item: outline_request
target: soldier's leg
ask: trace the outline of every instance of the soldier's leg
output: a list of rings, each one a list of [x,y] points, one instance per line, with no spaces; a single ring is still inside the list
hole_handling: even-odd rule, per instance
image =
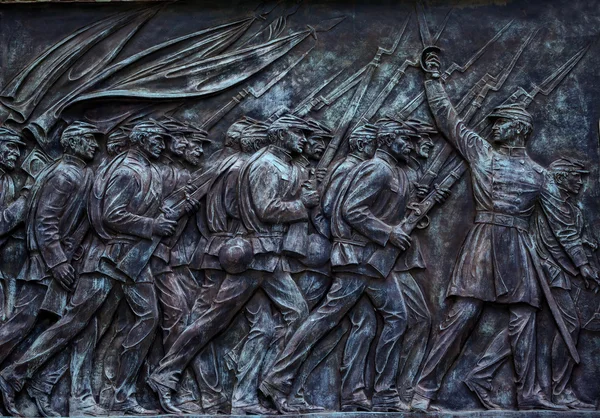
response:
[[[516,381],[517,392],[519,399],[526,399],[534,397],[537,388],[536,369],[536,331],[535,327],[536,321],[536,308],[525,304],[510,306],[510,317],[508,330],[509,340],[511,345]]]
[[[261,386],[261,391],[268,393],[273,397],[280,395],[286,396],[290,393],[295,375],[315,344],[341,321],[346,314],[358,301],[366,286],[366,280],[357,274],[341,273],[336,276],[324,301],[311,313],[290,338],[283,352],[279,354],[274,365],[266,376]]]
[[[431,329],[431,315],[421,289],[412,275],[408,272],[395,272],[394,275],[399,284],[403,294],[406,305],[408,317],[407,330],[404,335],[400,357],[398,380],[398,390],[403,401],[409,402],[412,397],[418,374],[424,358]]]
[[[161,361],[158,367],[150,377],[155,389],[160,390],[155,384],[174,390],[178,387],[182,372],[193,359],[199,351],[203,349],[214,336],[226,328],[231,322],[237,313],[252,296],[260,284],[260,272],[247,271],[242,275],[228,275],[221,286],[219,291],[210,308],[202,315],[188,326],[175,342],[169,351]]]
[[[560,399],[567,389],[571,391],[570,384],[572,373],[575,363],[563,339],[557,329],[552,344],[552,396]],[[561,314],[569,331],[573,341],[577,344],[581,327],[576,308],[569,290],[558,288],[553,288],[552,292]]]
[[[187,324],[187,316],[189,316],[189,310],[186,293],[180,284],[178,277],[173,270],[156,275],[155,280],[156,289],[162,312],[161,319],[162,339],[166,350],[168,350],[175,340],[181,333]]]
[[[391,274],[385,280],[377,279],[370,279],[366,292],[374,307],[383,316],[383,327],[375,348],[375,375],[373,401],[373,409],[382,411],[393,410],[400,408],[407,409],[406,405],[401,404],[396,385],[399,358],[403,334],[406,329],[407,318],[406,307],[400,286]]]
[[[135,393],[135,385],[138,373],[154,339],[159,322],[159,316],[158,303],[154,283],[137,283],[132,285],[126,284],[121,285],[124,297],[135,317],[135,322],[131,327],[122,345],[123,350],[116,381],[115,404],[127,402]]]
[[[64,316],[56,323],[38,337],[24,354],[14,363],[0,372],[0,376],[16,390],[21,390],[25,380],[31,378],[34,373],[53,356],[65,348],[74,337],[85,328],[93,316],[103,303],[110,292],[114,282],[106,276],[95,274],[85,277],[80,277],[73,295],[70,301]]]
[[[23,281],[15,305],[13,313],[0,327],[0,363],[2,363],[19,343],[24,340],[33,328],[35,324],[46,293],[47,287],[35,282],[29,282]]]
[[[367,297],[363,296],[352,310],[348,314],[350,320],[351,326],[344,350],[343,354],[341,370],[341,404],[343,409],[346,408],[368,409],[370,404],[366,392],[365,371],[369,350],[377,331],[377,320],[374,309]]]
[[[304,397],[305,393],[304,390],[308,379],[312,373],[317,367],[322,362],[331,354],[349,331],[351,326],[348,318],[344,318],[340,324],[332,330],[315,345],[309,356],[303,363],[295,378],[291,394],[292,398],[290,404],[295,405],[299,405],[305,408],[312,409]]]
[[[220,370],[213,341],[210,341],[205,348],[200,351],[194,358],[191,363],[191,367],[194,372],[198,386],[200,390],[202,405],[205,411],[223,411],[224,405],[229,401],[221,386],[222,379]],[[216,297],[223,282],[227,274],[221,270],[208,269],[203,271],[204,279],[198,291],[189,319],[190,323],[194,321],[207,311]]]
[[[434,399],[441,386],[444,377],[460,353],[464,344],[471,333],[480,316],[483,306],[483,302],[476,299],[457,297],[439,327],[433,341],[432,346],[424,365],[414,394],[429,399]],[[416,395],[413,399],[413,406],[417,406],[415,401],[420,401]]]
[[[304,296],[309,309],[312,310],[320,302],[327,292],[331,283],[331,279],[329,276],[319,273],[311,271],[305,271],[297,275],[296,281]]]
[[[97,344],[109,328],[118,309],[122,296],[121,286],[115,286],[107,296],[104,302],[85,328],[73,340],[71,346],[70,367],[71,379],[70,414],[87,413],[93,414],[102,411],[96,404],[92,389],[93,365],[94,355]],[[120,349],[114,346],[116,357],[119,357]],[[107,407],[112,407],[112,399],[108,403]]]
[[[232,408],[242,408],[259,404],[258,395],[258,384],[259,376],[263,362],[269,346],[275,334],[275,328],[276,324],[274,320],[270,302],[263,292],[258,291],[250,300],[246,306],[246,316],[250,326],[250,330],[239,356],[237,364],[236,379],[233,390],[232,399]]]
[[[467,376],[464,381],[471,391],[475,393],[484,407],[491,410],[496,409],[501,409],[501,407],[493,402],[490,398],[490,392],[492,389],[492,382],[494,377],[500,368],[509,358],[511,354],[511,349],[508,332],[508,328],[503,328],[493,339],[479,358],[474,368]]]

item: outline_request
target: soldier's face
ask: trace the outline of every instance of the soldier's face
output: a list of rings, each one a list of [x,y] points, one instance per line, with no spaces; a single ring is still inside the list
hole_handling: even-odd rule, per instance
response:
[[[433,142],[428,134],[421,134],[417,144],[417,149],[416,151],[418,156],[425,159],[429,158],[429,157],[434,146]]]
[[[495,122],[492,129],[492,138],[494,142],[500,143],[504,143],[512,141],[515,137],[516,123],[512,120],[504,118],[498,118]]]
[[[319,160],[322,156],[325,150],[325,142],[322,137],[316,136],[310,136],[307,140],[304,149],[304,153],[307,157],[315,160]]]
[[[193,166],[200,166],[203,154],[203,148],[201,142],[191,141],[185,151],[185,157],[184,157],[187,162]]]
[[[142,147],[147,154],[151,157],[156,159],[160,157],[161,153],[165,150],[165,143],[162,135],[158,134],[150,134],[146,139],[142,141]]]
[[[582,174],[578,172],[569,172],[565,178],[562,185],[568,192],[574,195],[578,194],[581,190],[583,183]]]
[[[376,149],[376,143],[375,139],[364,139],[359,141],[362,145],[362,149],[361,151],[365,157],[370,159],[371,158],[375,155]],[[360,146],[359,144],[359,148],[360,150]]]
[[[183,157],[185,153],[188,146],[189,142],[185,135],[180,133],[176,133],[171,135],[171,139],[169,142],[169,151],[174,155],[179,157]]]
[[[293,153],[300,154],[303,152],[305,145],[307,141],[303,131],[300,129],[289,129],[286,131],[284,131],[282,141],[284,148],[289,151]]]
[[[397,135],[391,145],[390,150],[394,156],[399,160],[404,161],[408,161],[410,154],[414,148],[410,141],[408,137],[401,135]]]
[[[96,152],[99,147],[97,140],[93,134],[86,134],[81,137],[75,140],[74,144],[73,149],[76,155],[84,160],[89,161],[93,159]]]
[[[15,168],[17,160],[20,156],[20,151],[19,147],[15,142],[0,142],[0,164],[3,168],[11,170]]]

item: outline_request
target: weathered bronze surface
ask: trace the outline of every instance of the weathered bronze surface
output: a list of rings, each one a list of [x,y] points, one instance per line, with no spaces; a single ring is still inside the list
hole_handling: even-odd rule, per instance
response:
[[[589,1],[432,1],[428,2],[242,1],[227,5],[204,1],[12,4],[0,4],[0,391],[5,415],[32,416],[203,414],[263,415],[344,412],[351,416],[370,412],[399,413],[491,411],[484,416],[594,415],[600,395],[600,266],[597,257],[599,225],[599,7]]]

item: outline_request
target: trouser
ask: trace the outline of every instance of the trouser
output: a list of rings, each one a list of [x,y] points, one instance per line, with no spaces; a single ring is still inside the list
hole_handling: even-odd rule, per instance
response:
[[[222,284],[217,295],[210,308],[196,320],[186,328],[162,360],[159,366],[150,378],[157,383],[170,388],[176,390],[183,371],[201,349],[203,349],[214,336],[226,328],[259,288],[261,288],[282,313],[284,321],[289,330],[293,331],[308,314],[308,309],[300,290],[289,274],[278,268],[271,274],[260,271],[249,270],[239,275],[228,274]]]
[[[13,313],[9,318],[0,328],[0,363],[4,361],[19,343],[23,341],[30,333],[33,329],[36,323],[48,287],[37,282],[22,281],[20,290],[16,300]],[[34,388],[46,394],[50,395],[54,387],[66,372],[68,369],[68,360],[69,356],[68,352],[63,352],[55,356],[40,370],[35,375],[31,383]],[[49,324],[44,322],[43,326],[48,328]]]
[[[412,275],[408,272],[393,272],[401,288],[404,298],[408,315],[407,322],[407,331],[404,336],[398,370],[398,390],[403,401],[408,402],[411,401],[418,374],[424,358],[431,329],[431,315],[421,289]]]
[[[374,310],[367,298],[363,296],[342,321],[339,326],[332,330],[316,344],[310,354],[303,363],[294,380],[291,395],[297,398],[302,398],[307,379],[313,371],[337,346],[346,334],[348,334],[342,359],[341,372],[341,401],[342,405],[361,399],[367,399],[364,390],[366,389],[365,374],[366,363],[370,346],[375,336],[377,328],[377,321]],[[311,311],[328,291],[330,286],[331,278],[322,274],[311,272],[305,272],[298,277],[297,282],[304,294]]]
[[[534,396],[536,389],[536,335],[535,330],[536,308],[525,304],[508,305],[510,316],[507,333],[500,333],[487,348],[473,372],[472,376],[479,379],[485,372],[493,375],[508,355],[512,354],[516,378],[517,391],[521,400]],[[441,325],[433,343],[432,348],[426,360],[415,393],[430,399],[434,399],[441,386],[443,380],[449,369],[460,353],[466,340],[477,323],[485,303],[476,299],[457,297]]]
[[[250,328],[237,360],[236,377],[232,395],[232,407],[241,407],[259,404],[258,395],[258,389],[259,377],[268,351],[275,338],[277,323],[274,319],[269,298],[260,290],[247,303],[245,312]]]
[[[406,327],[406,309],[400,287],[391,275],[384,279],[375,279],[352,273],[337,273],[325,300],[311,314],[290,339],[285,349],[278,357],[270,373],[266,376],[264,383],[285,394],[290,394],[294,377],[311,350],[319,340],[340,323],[344,316],[353,308],[364,294],[368,297],[376,310],[382,315],[384,323],[375,351],[375,397],[379,403],[392,402],[398,398],[395,382],[396,378],[401,339]]]
[[[158,297],[162,310],[161,324],[164,348],[167,352],[177,338],[191,321],[191,312],[194,304],[199,294],[200,288],[189,268],[185,266],[177,266],[164,273],[155,276]],[[183,403],[197,400],[197,390],[191,374],[188,373],[186,378],[184,378],[180,389],[177,395],[177,403]]]
[[[105,303],[107,299],[117,301],[124,297],[135,317],[135,322],[131,327],[122,345],[121,361],[116,381],[115,400],[120,403],[126,401],[135,391],[135,379],[155,335],[159,316],[154,284],[150,283],[123,284],[114,281],[109,277],[99,274],[81,275],[78,281],[75,291],[68,305],[65,315],[55,324],[39,336],[25,353],[13,364],[2,371],[0,375],[17,390],[21,390],[25,380],[31,378],[34,372],[44,365],[50,358],[65,348],[78,334],[82,333],[74,346],[87,347],[95,346],[98,327],[96,314],[100,311],[103,317],[111,317],[119,303]]]
[[[557,328],[552,344],[552,390],[553,396],[561,395],[569,386],[575,362],[570,353],[562,337]],[[558,306],[560,313],[575,344],[577,344],[581,327],[576,307],[569,290],[560,288],[552,288],[552,293]]]

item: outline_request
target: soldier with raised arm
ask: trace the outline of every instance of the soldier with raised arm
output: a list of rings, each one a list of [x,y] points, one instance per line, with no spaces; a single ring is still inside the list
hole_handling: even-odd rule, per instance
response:
[[[6,407],[14,407],[14,396],[40,367],[77,337],[79,348],[96,346],[96,331],[103,327],[95,323],[103,316],[110,318],[118,305],[118,301],[124,298],[135,318],[122,345],[112,408],[121,413],[146,414],[155,412],[143,408],[135,398],[137,374],[154,338],[159,320],[158,306],[151,269],[146,265],[138,277],[129,277],[117,267],[119,262],[138,241],[149,240],[155,235],[168,236],[174,232],[175,222],[166,219],[160,212],[162,197],[162,177],[154,161],[159,158],[165,147],[163,137],[166,131],[153,121],[137,123],[130,135],[131,146],[128,152],[114,159],[96,179],[90,195],[89,213],[92,225],[105,244],[99,248],[89,248],[82,262],[95,265],[95,272],[80,275],[72,297],[62,318],[55,324],[40,335],[17,361],[0,372],[0,386]],[[65,267],[56,273],[57,279],[69,286],[73,283],[73,272],[67,263],[56,265]],[[85,390],[90,376],[80,375],[80,386]],[[90,271],[89,266],[81,270]]]
[[[539,280],[535,265],[537,261],[529,232],[531,215],[539,203],[549,215],[550,225],[574,265],[586,279],[595,279],[597,274],[588,263],[581,241],[573,229],[571,213],[565,203],[561,204],[553,198],[557,193],[555,184],[547,181],[546,170],[530,158],[525,147],[532,130],[532,116],[519,104],[499,106],[493,113],[492,144],[486,141],[462,122],[447,96],[440,78],[439,59],[436,52],[428,51],[424,58],[428,79],[425,83],[427,98],[438,128],[469,164],[476,208],[475,223],[469,232],[460,252],[447,292],[452,304],[434,338],[433,346],[425,362],[411,405],[416,410],[427,410],[440,388],[445,376],[477,322],[485,305],[492,302],[506,305],[510,314],[508,329],[517,389],[517,401],[519,409],[540,409],[565,410],[546,398],[537,385],[536,368],[536,313],[542,302]]]

